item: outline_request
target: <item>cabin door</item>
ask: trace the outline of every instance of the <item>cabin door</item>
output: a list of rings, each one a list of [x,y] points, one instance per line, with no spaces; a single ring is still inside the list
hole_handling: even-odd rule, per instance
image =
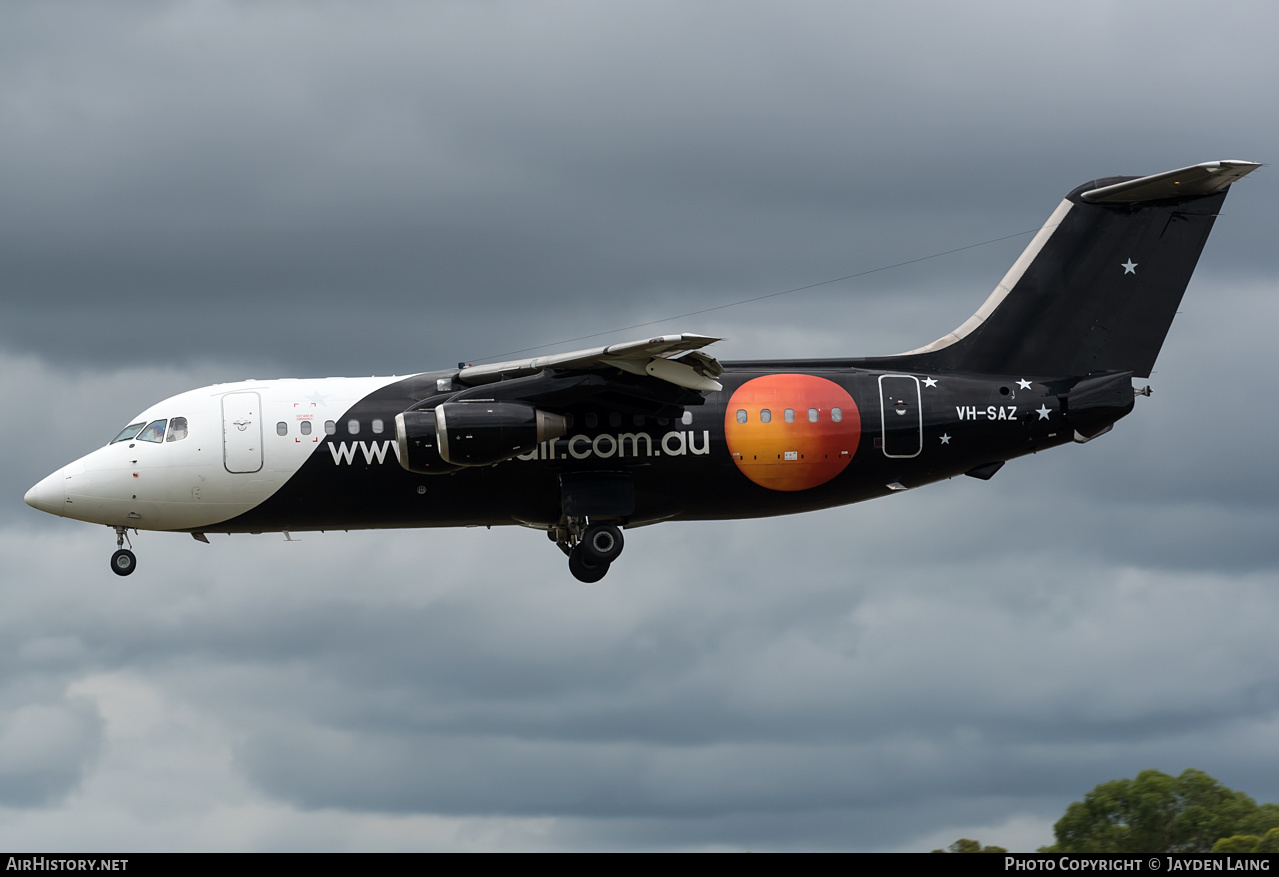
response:
[[[252,473],[260,471],[263,465],[260,395],[255,392],[239,392],[225,395],[222,400],[224,464],[229,473]]]
[[[922,449],[922,411],[919,379],[913,376],[905,375],[881,375],[879,379],[881,402],[881,423],[882,449],[887,458],[909,458],[918,456]]]

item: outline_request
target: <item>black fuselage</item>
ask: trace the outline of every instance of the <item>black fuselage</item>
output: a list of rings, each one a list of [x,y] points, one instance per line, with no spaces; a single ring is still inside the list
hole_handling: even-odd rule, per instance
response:
[[[792,371],[792,363],[731,363],[720,379],[724,387],[679,418],[659,418],[584,405],[569,410],[570,433],[515,459],[431,475],[405,471],[390,454],[379,460],[360,453],[358,437],[345,433],[348,422],[393,421],[396,414],[419,403],[439,375],[419,375],[387,386],[356,403],[337,421],[338,427],[278,491],[254,509],[216,527],[221,532],[518,524],[550,527],[562,520],[564,478],[606,476],[630,481],[634,507],[625,514],[606,515],[630,526],[666,520],[725,519],[796,513],[856,502],[967,473],[986,478],[1002,461],[1074,440],[1075,427],[1067,415],[1069,392],[1079,379],[888,372],[832,363]],[[821,389],[833,385],[850,397],[860,426],[850,428],[854,411],[842,411],[840,423],[830,423],[831,409],[807,386],[787,395],[786,386],[807,377]],[[742,393],[761,381],[774,384],[765,404],[751,404]],[[767,447],[769,460],[747,460],[742,455]],[[758,423],[765,407],[772,413],[769,424]]]

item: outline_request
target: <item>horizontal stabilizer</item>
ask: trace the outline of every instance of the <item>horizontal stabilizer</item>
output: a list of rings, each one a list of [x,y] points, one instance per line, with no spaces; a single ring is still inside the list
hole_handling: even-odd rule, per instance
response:
[[[1203,163],[1171,171],[1124,181],[1082,192],[1082,200],[1093,203],[1131,203],[1214,194],[1262,165],[1258,163],[1235,160],[1223,160]]]

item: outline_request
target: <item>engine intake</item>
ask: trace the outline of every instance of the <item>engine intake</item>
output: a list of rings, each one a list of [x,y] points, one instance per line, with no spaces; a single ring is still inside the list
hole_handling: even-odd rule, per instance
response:
[[[399,464],[409,471],[424,474],[439,474],[457,471],[460,467],[447,462],[439,455],[439,444],[436,431],[435,409],[405,411],[395,417]]]
[[[491,465],[533,450],[542,442],[563,436],[567,431],[567,420],[562,416],[542,411],[531,405],[520,402],[462,401],[442,403],[431,410],[403,412],[396,417],[396,439],[399,446],[401,464],[408,470],[421,473],[436,473],[454,471],[460,467]]]

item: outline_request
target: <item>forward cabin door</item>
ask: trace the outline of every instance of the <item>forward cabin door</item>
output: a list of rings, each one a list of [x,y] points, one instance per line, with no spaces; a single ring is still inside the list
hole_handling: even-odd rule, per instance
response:
[[[259,394],[255,392],[241,392],[226,394],[222,400],[224,465],[229,473],[252,473],[260,471],[263,465],[261,416],[261,404]]]
[[[881,375],[879,379],[881,402],[881,431],[883,452],[887,458],[910,458],[919,455],[922,449],[922,411],[919,379],[913,376],[905,375]]]

